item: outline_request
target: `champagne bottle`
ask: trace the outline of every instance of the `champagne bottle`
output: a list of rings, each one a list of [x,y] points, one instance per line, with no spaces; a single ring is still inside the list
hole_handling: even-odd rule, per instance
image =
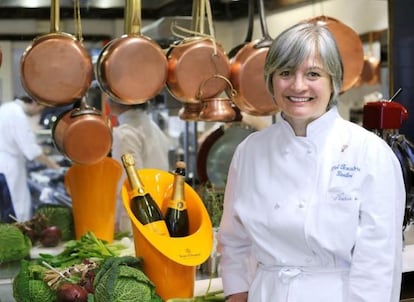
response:
[[[160,235],[164,235],[168,236],[168,230],[159,207],[150,194],[146,191],[142,182],[135,168],[135,161],[132,155],[127,153],[128,154],[123,154],[121,158],[128,178],[131,189],[129,193],[131,208],[131,210],[137,219],[144,225]]]
[[[186,167],[185,162],[179,160],[176,164],[176,168],[174,172],[173,192],[171,197],[167,204],[167,208],[165,216],[165,221],[171,237],[184,237],[189,235],[189,222],[187,209],[186,202],[184,197],[184,193],[185,177]]]

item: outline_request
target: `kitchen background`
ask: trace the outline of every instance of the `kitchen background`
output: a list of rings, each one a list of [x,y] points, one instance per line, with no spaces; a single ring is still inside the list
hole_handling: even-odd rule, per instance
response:
[[[414,18],[412,18],[414,7],[414,0],[264,0],[266,8],[266,21],[270,36],[275,37],[284,29],[304,19],[322,15],[335,18],[353,28],[360,36],[363,43],[365,55],[373,57],[380,62],[380,73],[379,80],[369,84],[360,84],[341,95],[339,106],[341,116],[359,123],[362,117],[362,109],[365,102],[389,98],[399,87],[403,88],[396,101],[400,102],[408,109],[409,117],[400,131],[414,142],[414,120],[411,115],[414,110],[411,100],[414,96],[414,89],[411,82],[414,65],[412,58],[414,53],[413,45]],[[36,36],[49,32],[50,28],[50,1],[46,0],[0,0],[0,46],[3,56],[0,72],[0,102],[12,101],[15,96],[25,94],[20,82],[19,64],[22,54]],[[85,45],[95,59],[105,43],[122,35],[124,31],[123,8],[124,0],[80,0],[82,29]],[[143,18],[141,33],[157,41],[165,50],[174,39],[170,31],[170,23],[175,20],[186,27],[190,25],[192,0],[142,0]],[[197,144],[203,143],[194,136],[195,131],[205,138],[209,128],[217,126],[207,122],[189,123],[178,119],[177,112],[182,105],[165,90],[161,92],[165,99],[164,107],[155,109],[155,118],[160,123],[166,123],[169,134],[178,141],[183,132],[191,135],[184,136],[185,150],[190,173],[196,173]],[[245,39],[247,27],[247,0],[211,0],[216,38],[228,52]],[[61,14],[60,31],[75,33],[74,27],[72,0],[61,0]],[[262,126],[272,122],[273,116],[255,117],[244,115],[253,120],[253,124]],[[98,87],[92,87],[89,96],[99,108],[102,97]],[[403,285],[407,292],[406,296],[414,296],[410,288],[414,274],[406,274]],[[258,15],[256,13],[254,23],[253,40],[262,37]],[[407,267],[405,272],[413,272],[414,267]],[[64,195],[59,197],[69,203]],[[405,242],[411,245],[414,241]]]
[[[388,0],[350,0],[302,1],[295,0],[285,1],[265,1],[266,7],[266,19],[270,36],[274,37],[284,29],[301,20],[321,15],[325,15],[338,19],[353,28],[357,33],[366,37],[370,33],[376,33],[371,41],[366,40],[364,44],[366,51],[384,62],[383,74],[381,85],[368,87],[363,86],[353,89],[342,96],[341,111],[345,117],[349,117],[351,107],[359,107],[365,96],[372,92],[378,91],[388,97],[388,87],[386,57],[381,57],[381,47],[387,46],[382,44],[387,43],[388,15]],[[31,37],[48,32],[50,27],[48,11],[49,7],[45,7],[41,10],[33,11],[36,1],[20,1],[22,5],[27,7],[25,14],[19,13],[19,9],[8,4],[12,2],[16,5],[19,1],[0,1],[0,44],[3,54],[3,62],[0,71],[0,100],[7,101],[13,99],[13,96],[23,93],[19,78],[19,60],[24,50],[31,42]],[[92,54],[97,53],[96,49],[100,49],[105,41],[123,35],[123,1],[111,1],[111,8],[92,11],[89,3],[109,1],[81,1],[81,9],[82,27],[85,45],[91,49]],[[229,50],[234,46],[242,42],[246,34],[247,26],[246,14],[241,11],[246,7],[247,1],[216,0],[211,2],[213,11],[216,38],[223,46],[225,50]],[[143,20],[141,33],[156,40],[170,38],[169,28],[170,18],[174,19],[172,13],[187,13],[186,18],[191,15],[191,0],[186,0],[187,6],[183,5],[184,1],[178,1],[182,9],[171,9],[158,12],[158,16],[151,9],[145,10],[146,4],[143,0]],[[73,17],[63,13],[72,7],[63,6],[65,2],[61,1],[62,8],[60,30],[74,34],[74,24]],[[256,14],[253,36],[254,39],[262,37],[259,21]],[[168,2],[172,1],[150,1],[156,3]],[[112,14],[108,16],[107,10],[113,10]],[[231,3],[241,3],[238,5],[229,6]],[[49,0],[41,5],[49,5]],[[164,13],[171,16],[160,16]],[[147,14],[151,19],[146,18]]]
[[[274,37],[287,27],[301,20],[323,15],[335,18],[354,29],[361,37],[364,47],[364,53],[380,62],[380,78],[375,83],[358,85],[343,94],[339,106],[340,113],[345,119],[361,122],[363,103],[389,97],[394,89],[390,87],[389,75],[390,65],[388,61],[389,19],[389,11],[394,1],[377,0],[264,0],[266,21],[270,37]],[[16,96],[24,93],[20,80],[20,59],[24,51],[31,43],[33,38],[50,31],[50,0],[26,1],[6,1],[0,1],[0,45],[3,55],[3,61],[0,70],[0,100],[4,102],[12,100]],[[104,43],[124,34],[124,1],[80,0],[82,33],[85,45],[95,61]],[[162,123],[175,143],[174,149],[180,149],[189,165],[188,170],[190,176],[197,173],[196,152],[201,141],[195,137],[218,126],[214,123],[200,122],[196,125],[180,120],[177,115],[182,104],[176,100],[164,89],[161,93],[161,106],[154,107],[153,117],[158,123]],[[192,0],[143,0],[142,5],[142,20],[141,33],[155,40],[165,49],[176,39],[170,31],[171,22],[175,21],[180,25],[190,28]],[[247,29],[247,0],[232,1],[226,0],[215,0],[211,2],[216,39],[227,52],[244,41]],[[76,29],[73,14],[73,0],[60,0],[60,23],[59,27],[61,31],[74,34]],[[254,117],[244,113],[245,119],[257,128],[264,127],[272,122],[273,116]],[[100,109],[103,97],[97,85],[88,92],[88,102]],[[262,33],[258,14],[256,14],[253,29],[253,39],[262,38]],[[405,2],[400,0],[395,3]]]

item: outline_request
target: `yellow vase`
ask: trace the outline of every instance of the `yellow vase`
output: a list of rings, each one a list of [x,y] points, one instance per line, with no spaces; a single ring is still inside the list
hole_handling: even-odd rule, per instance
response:
[[[114,236],[116,201],[118,183],[121,177],[122,169],[121,165],[114,159],[108,157],[95,164],[87,165],[74,163],[68,170],[65,176],[65,185],[68,193],[71,197],[75,228],[76,239],[78,239],[88,231],[92,231],[98,238],[109,242],[113,241]]]

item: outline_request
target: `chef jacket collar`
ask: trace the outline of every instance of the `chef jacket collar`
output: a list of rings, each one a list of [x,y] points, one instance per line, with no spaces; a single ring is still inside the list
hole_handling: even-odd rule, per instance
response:
[[[306,138],[312,138],[320,134],[329,130],[329,125],[333,125],[334,121],[339,115],[338,111],[336,106],[334,106],[321,116],[307,125],[306,134]],[[290,132],[292,136],[296,136],[293,129],[289,123],[285,120],[281,112],[279,112],[277,120],[281,121],[285,128]]]

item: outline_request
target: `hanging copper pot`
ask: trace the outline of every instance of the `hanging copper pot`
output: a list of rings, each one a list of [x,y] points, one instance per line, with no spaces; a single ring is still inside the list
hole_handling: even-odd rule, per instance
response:
[[[369,51],[364,57],[363,66],[361,74],[359,80],[355,86],[359,86],[363,84],[371,85],[375,85],[380,83],[380,60],[376,58],[373,54],[373,34],[372,31],[369,35],[369,43],[368,47]]]
[[[92,82],[93,74],[93,66],[91,58],[87,50],[82,43],[80,37],[76,37],[70,34],[59,31],[59,21],[60,17],[59,6],[59,0],[51,0],[51,9],[50,33],[36,37],[30,46],[26,49],[21,58],[20,67],[20,77],[22,85],[25,90],[32,98],[45,105],[50,106],[61,106],[73,103],[84,95]]]
[[[216,75],[202,82],[199,90],[198,97],[201,101],[203,105],[202,109],[199,116],[200,120],[212,122],[229,122],[234,120],[236,116],[236,112],[233,108],[232,103],[233,103],[233,99],[237,94],[230,81],[226,78],[220,75]],[[228,93],[227,93],[229,97],[210,97],[206,98],[203,96],[204,92],[204,85],[211,79],[221,79],[226,82],[230,89]]]
[[[95,72],[98,83],[103,91],[107,94],[115,101],[126,104],[138,104],[143,103],[156,96],[162,89],[166,82],[168,70],[167,64],[167,60],[163,51],[157,43],[149,38],[140,34],[141,26],[141,0],[125,0],[124,35],[108,43],[101,51],[97,59]]]
[[[56,148],[63,154],[73,161],[80,164],[93,164],[98,162],[107,156],[111,150],[112,142],[112,133],[109,120],[93,107],[87,106],[85,96],[78,106],[60,115],[54,124],[52,130],[52,135]]]
[[[263,0],[257,0],[263,38],[253,41],[243,46],[231,60],[231,67],[230,80],[239,94],[233,100],[242,111],[252,115],[261,116],[271,115],[275,113],[279,110],[267,88],[264,78],[264,70],[265,60],[270,46],[273,40],[269,35],[265,18]]]
[[[235,120],[236,113],[232,106],[232,101],[227,98],[223,98],[215,97],[213,98],[208,98],[203,100],[203,108],[200,113],[199,117],[201,121],[216,122],[229,122]]]
[[[363,84],[372,85],[379,84],[380,80],[380,61],[375,57],[371,55],[368,55],[364,56],[363,66],[359,81],[357,82],[355,86],[358,86]]]
[[[362,41],[357,33],[350,27],[338,20],[334,18],[326,16],[319,16],[311,19],[308,21],[314,22],[318,22],[326,25],[333,35],[335,39],[342,58],[344,71],[343,84],[341,92],[345,92],[354,86],[359,80],[362,70],[364,62],[364,57]]]
[[[201,82],[217,74],[228,77],[230,73],[230,62],[221,44],[215,40],[212,19],[211,8],[208,0],[193,0],[193,28],[191,32],[193,35],[189,37],[185,37],[177,43],[171,45],[167,53],[168,65],[168,76],[166,84],[169,91],[177,100],[184,102],[198,102],[197,97],[197,93]],[[221,93],[225,88],[225,83],[219,80],[214,79],[204,86],[204,97],[213,97]],[[205,34],[203,28],[205,11],[209,24],[209,35]]]

